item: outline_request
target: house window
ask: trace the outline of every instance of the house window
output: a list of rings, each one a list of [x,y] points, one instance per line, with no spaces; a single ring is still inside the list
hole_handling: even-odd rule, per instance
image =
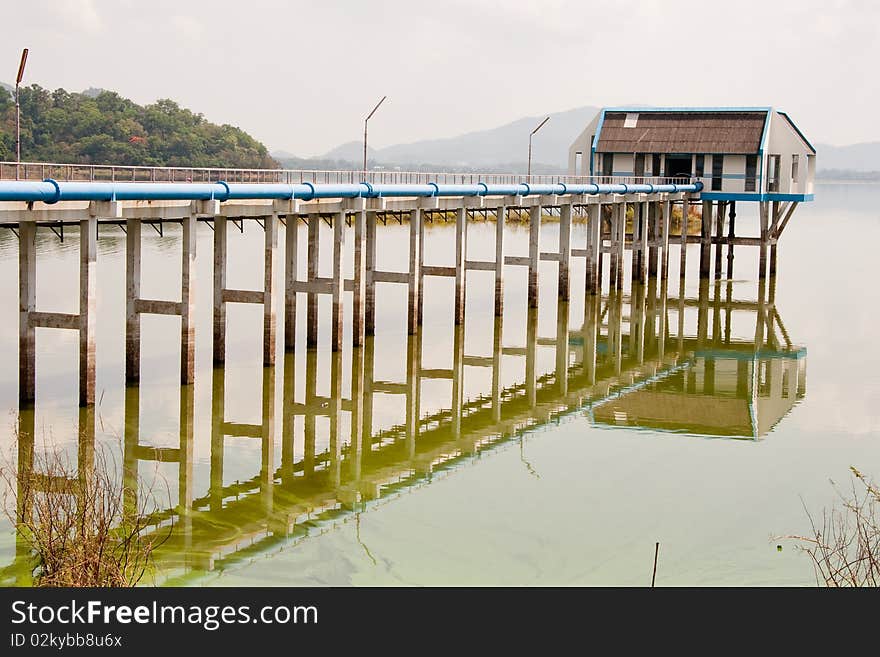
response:
[[[581,175],[582,160],[583,154],[581,151],[575,151],[574,175]]]
[[[695,175],[697,178],[701,178],[704,176],[705,160],[705,155],[696,155],[695,160]]]
[[[779,173],[780,169],[781,155],[775,154],[768,155],[768,186],[767,188],[768,192],[779,192]]]
[[[722,188],[723,162],[723,155],[719,154],[714,154],[712,157],[712,176],[711,187],[712,191],[720,191]]]
[[[606,153],[602,155],[602,175],[604,176],[611,177],[613,174],[613,153]]]
[[[798,183],[798,176],[799,154],[792,154],[791,167],[791,179],[793,183]]]
[[[757,155],[746,155],[745,176],[745,184],[744,191],[748,192],[752,192],[756,191],[757,161]]]
[[[623,128],[633,128],[637,127],[638,117],[639,119],[639,113],[627,113],[625,119]]]

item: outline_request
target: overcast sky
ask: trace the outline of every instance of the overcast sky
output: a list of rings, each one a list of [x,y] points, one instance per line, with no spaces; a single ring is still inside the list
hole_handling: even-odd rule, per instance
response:
[[[389,98],[370,122],[370,145],[376,147],[491,128],[516,119],[587,105],[643,104],[701,106],[726,105],[772,105],[787,110],[812,141],[837,144],[880,140],[880,88],[875,67],[880,58],[880,4],[865,0],[738,0],[729,2],[634,0],[617,2],[585,0],[364,0],[287,2],[263,0],[0,0],[0,80],[13,83],[21,47],[31,48],[24,82],[78,92],[91,85],[112,90],[143,104],[166,96],[216,122],[238,125],[274,149],[305,156],[322,154],[342,142],[362,139],[363,117],[383,94]]]

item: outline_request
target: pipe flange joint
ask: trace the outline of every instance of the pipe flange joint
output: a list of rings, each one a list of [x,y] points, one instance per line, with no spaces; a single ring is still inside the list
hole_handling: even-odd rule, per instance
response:
[[[55,180],[50,178],[46,178],[42,182],[51,184],[54,188],[54,192],[53,196],[49,199],[44,201],[44,203],[51,204],[57,203],[61,197],[61,191],[59,183]]]

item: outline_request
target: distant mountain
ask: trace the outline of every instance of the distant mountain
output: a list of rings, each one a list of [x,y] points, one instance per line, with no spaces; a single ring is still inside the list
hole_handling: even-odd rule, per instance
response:
[[[8,84],[3,82],[0,82],[0,88],[7,90],[10,94],[14,94],[14,86]]]
[[[817,154],[817,168],[819,172],[829,170],[846,170],[858,172],[875,172],[880,171],[880,142],[868,142],[842,146],[836,146],[821,144],[816,144]]]
[[[527,162],[529,134],[545,116],[533,116],[523,118],[494,129],[473,132],[454,137],[419,141],[370,150],[369,159],[381,165],[408,163],[415,165],[430,163],[440,166],[463,168],[470,167],[491,168],[502,163],[524,170]],[[548,122],[533,138],[532,169],[564,169],[567,165],[568,149],[571,143],[598,111],[596,107],[582,107],[552,114]],[[362,160],[362,142],[348,142],[337,147],[324,155],[322,159],[348,160],[357,162]]]

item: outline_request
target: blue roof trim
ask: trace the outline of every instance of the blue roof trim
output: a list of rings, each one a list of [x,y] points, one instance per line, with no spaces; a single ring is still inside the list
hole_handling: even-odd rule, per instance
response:
[[[595,175],[594,168],[594,163],[597,146],[605,118],[606,110],[602,109],[600,113],[599,119],[595,133],[591,144],[590,173],[591,176]]]
[[[799,136],[815,155],[817,152],[815,148],[804,135],[787,113],[782,111],[777,112],[784,117]]]

